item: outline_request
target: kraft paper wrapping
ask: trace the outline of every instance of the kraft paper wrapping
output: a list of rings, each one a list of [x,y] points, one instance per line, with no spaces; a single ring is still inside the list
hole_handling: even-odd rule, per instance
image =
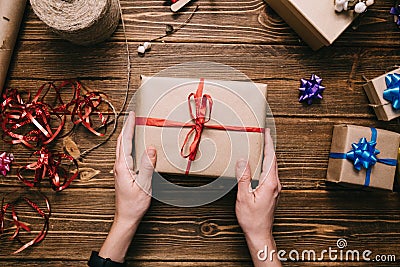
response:
[[[391,103],[383,98],[383,93],[387,88],[385,80],[386,75],[396,73],[400,73],[400,68],[382,75],[374,79],[368,81],[363,87],[374,110],[378,119],[384,121],[388,121],[400,116],[400,111],[393,109]]]
[[[346,153],[351,150],[351,143],[358,143],[361,138],[364,137],[369,141],[371,140],[371,129],[368,127],[349,125],[335,125],[334,127],[331,148],[331,152],[336,153]],[[366,175],[366,171],[365,167],[358,171],[354,168],[353,162],[346,159],[339,159],[329,158],[329,161],[327,173],[327,180],[332,182],[359,185],[364,185]],[[379,158],[386,158],[397,159],[398,151],[400,140],[400,135],[394,132],[385,130],[377,129],[377,143],[376,148],[381,152],[376,156]],[[396,166],[391,166],[377,162],[372,168],[369,187],[389,190],[393,190],[393,186],[396,168]]]
[[[265,0],[299,35],[314,51],[324,46],[328,46],[333,43],[352,22],[356,16],[353,11],[339,13],[335,11],[334,4],[334,0]]]
[[[0,0],[0,91],[2,91],[7,75],[9,65],[11,60],[12,54],[18,34],[19,29],[23,16],[26,4],[26,0]]]
[[[260,175],[263,155],[264,133],[237,132],[231,131],[209,129],[205,128],[202,135],[198,153],[196,159],[191,163],[190,175],[218,177],[235,177],[235,163],[241,158],[248,159],[251,168],[253,179],[258,179]],[[205,80],[204,94],[208,94],[213,98],[212,119],[206,125],[242,126],[249,127],[265,128],[267,107],[266,100],[267,86],[263,84],[256,84],[248,82],[220,81]],[[142,85],[136,95],[136,116],[167,119],[186,123],[191,121],[187,100],[190,93],[195,93],[200,81],[196,79],[191,79],[152,77],[142,77]],[[153,145],[157,150],[157,158],[156,171],[164,173],[184,174],[187,166],[187,160],[180,155],[180,149],[190,128],[182,128],[143,126],[136,125],[135,134],[135,158],[139,160],[146,147]]]

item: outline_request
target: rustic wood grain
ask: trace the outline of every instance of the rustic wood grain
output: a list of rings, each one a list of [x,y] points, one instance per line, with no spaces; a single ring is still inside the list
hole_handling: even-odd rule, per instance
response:
[[[288,251],[292,249],[302,250],[312,248],[318,251],[336,245],[337,238],[347,238],[348,248],[363,250],[370,248],[376,253],[395,254],[400,250],[400,216],[398,212],[400,205],[399,195],[379,192],[330,192],[323,190],[283,190],[276,214],[274,230],[278,247]],[[214,203],[196,208],[181,208],[169,206],[154,200],[150,209],[141,223],[128,254],[128,259],[158,261],[190,260],[194,261],[223,260],[248,261],[249,257],[244,238],[234,213],[235,189],[227,195]],[[49,232],[45,241],[36,248],[27,251],[18,255],[9,255],[19,244],[3,239],[3,248],[0,254],[0,259],[36,259],[47,260],[56,259],[85,260],[93,249],[99,249],[111,224],[114,211],[113,190],[98,190],[72,189],[58,194],[47,192],[52,204],[52,215]],[[20,208],[19,213],[21,220],[30,220],[31,212],[26,208]],[[22,238],[27,238],[27,234],[22,234]],[[84,196],[85,202],[81,201]]]
[[[399,266],[400,254],[400,197],[397,193],[354,190],[324,182],[325,178],[333,125],[343,123],[377,127],[400,132],[399,120],[378,123],[362,87],[363,77],[372,78],[384,73],[400,61],[399,42],[400,32],[391,20],[388,11],[393,3],[389,0],[377,1],[366,14],[357,30],[347,29],[334,45],[315,52],[311,51],[275,12],[261,0],[216,1],[206,0],[193,1],[181,14],[172,15],[166,0],[143,1],[123,0],[122,5],[126,24],[132,63],[131,88],[129,97],[133,96],[140,83],[139,74],[150,76],[168,67],[189,61],[214,61],[234,67],[254,81],[268,84],[268,101],[275,119],[279,173],[283,188],[276,215],[274,231],[278,249],[314,249],[318,251],[336,246],[337,238],[346,238],[349,249],[369,249],[376,253],[397,255],[397,263],[379,263],[378,266]],[[246,244],[234,213],[236,188],[216,202],[197,208],[178,208],[154,200],[137,233],[128,253],[129,266],[252,266]],[[107,144],[87,156],[81,166],[98,169],[102,172],[90,181],[84,182],[77,180],[65,192],[53,193],[43,181],[43,191],[49,196],[53,210],[48,236],[41,244],[16,255],[9,254],[18,248],[18,244],[7,239],[8,235],[0,236],[0,266],[85,266],[91,250],[99,250],[112,222],[114,210],[113,169],[117,133]],[[7,85],[33,91],[44,82],[77,77],[93,88],[106,93],[117,109],[121,108],[127,76],[125,46],[121,24],[111,39],[104,43],[91,47],[79,47],[62,40],[39,21],[28,4],[20,36],[9,74]],[[12,172],[6,177],[0,176],[0,196],[11,192],[25,190],[16,177],[16,168],[31,161],[31,151],[20,146],[12,146],[0,140],[0,150],[12,151],[16,158]],[[312,73],[320,75],[326,88],[323,100],[311,106],[297,103],[299,79]],[[163,34],[167,23],[175,26],[184,21],[196,3],[199,8],[190,23],[177,33],[165,39],[165,43],[154,43],[152,50],[143,57],[136,56],[136,48],[140,43]],[[324,262],[286,263],[287,266],[372,266],[367,262],[330,262],[326,257]],[[83,151],[100,141],[81,127],[73,137]],[[183,186],[195,186],[209,183],[212,179],[176,176],[169,176],[168,180]],[[37,215],[23,206],[19,213],[22,219],[31,222],[36,232],[40,224]],[[50,147],[57,151],[62,151],[61,141]],[[33,236],[23,232],[22,239],[27,240]],[[117,134],[120,130],[125,117],[121,117]]]
[[[235,68],[242,72],[254,81],[268,83],[268,101],[274,116],[321,117],[336,117],[375,118],[362,86],[365,82],[362,77],[372,78],[384,73],[386,69],[391,67],[400,61],[400,50],[384,48],[367,48],[363,49],[355,48],[344,49],[332,47],[315,53],[304,47],[288,46],[255,45],[199,44],[154,44],[151,52],[142,57],[132,54],[132,72],[131,97],[140,84],[140,75],[151,76],[168,67],[189,61],[211,61],[225,64]],[[24,41],[19,44],[18,51],[10,75],[10,86],[33,89],[45,81],[72,78],[79,78],[90,83],[93,87],[110,95],[110,99],[120,99],[123,95],[127,76],[125,46],[120,43],[106,43],[93,47],[84,48],[72,45],[66,42],[54,42]],[[315,73],[323,77],[323,85],[327,88],[324,94],[324,99],[311,106],[299,104],[297,91],[300,78],[309,77],[311,73]],[[131,50],[135,51],[136,44],[132,42]],[[119,109],[119,100],[115,105]]]
[[[220,1],[202,0],[192,2],[181,14],[172,14],[165,0],[158,0],[141,2],[129,0],[121,1],[127,26],[128,40],[142,42],[165,34],[165,24],[180,25],[189,15],[195,5],[199,5],[199,9],[188,25],[181,31],[165,39],[166,42],[232,43],[303,45],[297,34],[262,0],[239,0],[234,2],[227,0]],[[388,0],[376,1],[374,6],[370,7],[357,30],[349,28],[337,41],[334,45],[339,47],[348,46],[362,47],[373,46],[399,47],[398,38],[399,32],[389,12],[393,2]],[[38,40],[59,39],[56,35],[50,32],[45,26],[28,7],[27,21],[24,25],[22,39]],[[110,41],[123,41],[123,35],[120,28]]]
[[[127,261],[127,266],[138,267],[157,267],[161,266],[168,267],[214,267],[218,266],[241,267],[253,266],[253,264],[249,262],[220,261],[206,262],[182,262],[170,261],[172,262],[164,261]],[[13,260],[9,261],[0,261],[3,267],[14,266],[30,266],[34,267],[43,266],[49,267],[64,266],[87,266],[87,261],[28,261],[18,261]],[[327,262],[321,263],[309,262],[304,263],[290,263],[290,266],[298,267],[299,266],[321,266],[322,263],[324,266],[350,266],[354,267],[363,266],[370,266],[371,263],[349,262],[334,263],[336,262],[329,263]],[[383,267],[388,266],[396,266],[397,263],[386,263],[380,262],[379,266]]]

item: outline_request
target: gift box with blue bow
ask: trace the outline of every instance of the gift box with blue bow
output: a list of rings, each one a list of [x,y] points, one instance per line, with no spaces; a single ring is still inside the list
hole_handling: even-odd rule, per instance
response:
[[[388,121],[400,116],[400,67],[399,69],[389,72],[369,81],[363,86],[365,91],[374,110],[379,120]]]
[[[339,183],[358,185],[361,187],[378,188],[388,190],[393,190],[397,161],[398,151],[400,140],[400,134],[390,131],[367,127],[351,125],[335,125],[333,134],[327,174],[327,181]]]

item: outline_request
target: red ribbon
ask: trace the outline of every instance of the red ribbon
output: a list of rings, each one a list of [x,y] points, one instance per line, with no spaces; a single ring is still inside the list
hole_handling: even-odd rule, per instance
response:
[[[49,201],[46,196],[39,192],[46,204],[46,210],[41,209],[35,202],[26,197],[20,197],[13,201],[5,204],[5,200],[3,196],[0,208],[0,234],[3,234],[5,231],[5,219],[7,210],[11,209],[11,214],[13,223],[15,226],[15,230],[13,234],[10,238],[10,240],[16,240],[22,243],[21,239],[19,237],[20,230],[22,229],[28,232],[31,232],[31,229],[25,224],[19,220],[17,215],[16,208],[21,202],[25,202],[42,217],[44,221],[43,226],[41,230],[35,238],[21,246],[21,247],[12,254],[16,254],[22,251],[31,246],[40,242],[44,239],[47,234],[49,227],[49,220],[51,213],[51,209]]]
[[[30,148],[45,146],[51,142],[59,135],[65,124],[66,115],[71,115],[71,119],[75,125],[81,124],[97,136],[102,136],[106,135],[95,130],[91,118],[92,114],[97,113],[101,122],[100,128],[106,126],[109,116],[104,116],[99,107],[103,100],[101,92],[89,92],[82,95],[81,92],[83,85],[78,81],[63,81],[58,87],[53,83],[46,83],[41,86],[33,98],[29,92],[25,102],[17,89],[7,88],[3,96],[4,101],[0,105],[1,116],[0,119],[3,132],[3,139],[7,136],[11,137],[11,143],[16,144],[21,143]],[[73,97],[69,102],[64,103],[61,96],[61,90],[65,90],[65,88],[71,88]],[[45,102],[45,98],[50,90],[55,91],[57,105],[54,106]],[[30,124],[34,128],[23,134],[21,133],[24,126],[29,127]],[[56,116],[58,121],[56,122],[52,115]],[[51,125],[59,125],[51,129]],[[77,115],[78,119],[74,120]]]
[[[187,134],[181,148],[181,156],[184,158],[188,158],[188,162],[185,175],[188,175],[191,167],[191,162],[195,160],[198,150],[202,133],[205,128],[217,130],[251,132],[264,133],[265,129],[256,127],[227,126],[219,125],[206,125],[206,123],[210,121],[213,103],[211,96],[207,94],[203,94],[204,84],[204,79],[201,79],[196,92],[189,94],[188,99],[189,112],[193,122],[189,123],[185,123],[163,119],[142,117],[136,117],[136,125],[140,125],[160,127],[190,127],[191,129]],[[186,155],[184,152],[186,147],[189,143],[190,137],[194,138],[190,144],[189,151]],[[192,103],[192,99],[194,100],[195,108],[195,115],[193,114]]]
[[[79,174],[77,161],[69,155],[62,153],[55,153],[53,154],[48,151],[47,148],[43,148],[39,151],[34,152],[34,155],[38,155],[38,160],[35,162],[19,168],[17,172],[17,177],[26,185],[30,187],[34,187],[38,185],[44,178],[48,177],[51,185],[52,189],[56,191],[61,191],[68,187],[71,183]],[[69,160],[72,164],[76,170],[72,175],[61,165],[63,159]],[[22,176],[23,172],[29,170],[35,172],[33,181],[28,180]]]

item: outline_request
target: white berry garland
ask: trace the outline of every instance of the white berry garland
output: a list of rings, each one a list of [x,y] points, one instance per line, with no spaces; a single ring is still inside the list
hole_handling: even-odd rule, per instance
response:
[[[374,4],[374,0],[335,0],[335,9],[338,13],[339,12],[350,10],[354,10],[354,12],[359,13],[364,13],[367,9],[367,7],[372,5]]]

